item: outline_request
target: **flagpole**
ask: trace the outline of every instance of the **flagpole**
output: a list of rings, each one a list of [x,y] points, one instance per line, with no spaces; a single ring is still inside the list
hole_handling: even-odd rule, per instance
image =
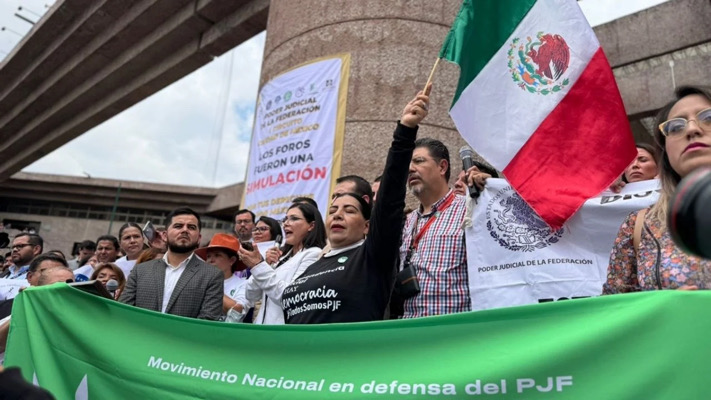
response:
[[[434,73],[441,59],[442,58],[437,58],[437,59],[430,73],[426,84],[423,90],[423,93],[426,93],[428,86],[431,84]]]

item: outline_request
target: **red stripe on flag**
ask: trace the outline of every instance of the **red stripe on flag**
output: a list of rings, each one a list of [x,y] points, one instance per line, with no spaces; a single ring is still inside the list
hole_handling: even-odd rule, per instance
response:
[[[609,187],[632,161],[636,155],[635,142],[612,71],[602,49],[598,49],[588,65],[570,91],[542,123],[503,171],[504,175],[519,194],[552,228],[557,229],[582,206],[585,201]]]

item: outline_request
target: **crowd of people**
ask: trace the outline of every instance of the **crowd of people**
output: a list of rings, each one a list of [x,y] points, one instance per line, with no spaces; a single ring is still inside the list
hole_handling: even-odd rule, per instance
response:
[[[158,312],[193,318],[257,324],[304,324],[369,321],[393,318],[413,318],[470,311],[471,305],[463,224],[469,187],[480,191],[497,171],[474,167],[460,173],[454,188],[450,188],[451,163],[447,146],[436,138],[417,138],[418,126],[428,113],[430,86],[407,104],[396,126],[382,175],[373,182],[352,174],[337,179],[325,218],[311,198],[295,198],[281,222],[267,216],[256,217],[251,210],[239,210],[234,216],[234,232],[215,234],[206,247],[199,247],[201,239],[200,215],[187,207],[173,210],[154,238],[145,238],[140,226],[130,222],[120,228],[118,237],[106,235],[80,243],[77,259],[68,261],[54,251],[44,252],[41,236],[24,232],[13,238],[3,277],[10,279],[26,279],[30,287],[61,281],[97,280],[105,284],[114,279],[119,287],[114,293],[116,301]],[[696,168],[711,166],[711,90],[705,87],[678,87],[675,98],[658,113],[655,144],[638,144],[638,155],[610,190],[616,190],[628,183],[658,178],[661,183],[661,197],[652,207],[634,212],[625,219],[612,248],[607,279],[602,289],[603,294],[648,290],[677,289],[690,290],[710,288],[705,274],[711,262],[685,253],[672,241],[666,224],[668,202],[680,180]],[[405,197],[408,187],[420,206],[406,213]],[[12,299],[0,303],[0,318],[8,318]]]

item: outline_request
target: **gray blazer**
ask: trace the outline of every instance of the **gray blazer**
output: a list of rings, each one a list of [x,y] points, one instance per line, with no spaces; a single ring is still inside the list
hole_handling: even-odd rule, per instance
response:
[[[222,309],[224,290],[224,283],[223,272],[194,255],[190,261],[177,282],[166,309],[166,313],[176,315],[194,318],[217,320],[222,316]],[[149,261],[135,266],[129,275],[124,290],[119,298],[120,302],[138,307],[161,312],[163,300],[166,264],[162,259]]]

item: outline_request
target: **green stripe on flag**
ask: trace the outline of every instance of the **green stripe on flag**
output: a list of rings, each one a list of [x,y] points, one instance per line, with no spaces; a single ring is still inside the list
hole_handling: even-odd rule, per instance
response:
[[[517,0],[477,1],[475,6],[472,0],[464,0],[461,8],[453,23],[452,27],[443,44],[439,56],[460,66],[460,77],[452,105],[456,103],[464,89],[472,82],[497,51],[499,51],[537,0]]]

